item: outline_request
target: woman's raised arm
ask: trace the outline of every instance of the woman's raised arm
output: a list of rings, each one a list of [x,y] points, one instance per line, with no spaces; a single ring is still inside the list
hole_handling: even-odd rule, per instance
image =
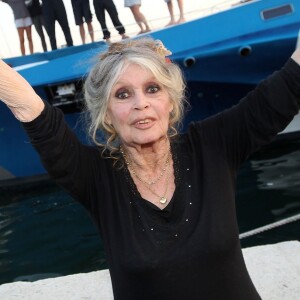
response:
[[[17,119],[23,122],[28,122],[34,120],[43,111],[44,107],[44,103],[41,99],[35,92],[28,82],[18,73],[4,62],[5,61],[0,60],[0,100],[6,104],[10,109]]]

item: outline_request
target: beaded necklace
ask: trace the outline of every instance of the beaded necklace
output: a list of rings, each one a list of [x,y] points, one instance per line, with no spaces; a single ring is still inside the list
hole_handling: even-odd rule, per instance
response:
[[[128,159],[121,146],[120,147],[120,151],[122,154],[126,164],[131,171],[131,172],[148,190],[154,195],[159,198],[159,202],[162,204],[166,204],[167,202],[166,194],[167,194],[170,175],[170,161],[171,153],[170,148],[168,151],[167,158],[163,168],[160,174],[155,180],[147,181],[141,178],[137,173],[131,161]],[[166,180],[165,189],[163,195],[158,194],[153,190],[152,185],[153,185],[160,181],[163,176],[166,171]]]

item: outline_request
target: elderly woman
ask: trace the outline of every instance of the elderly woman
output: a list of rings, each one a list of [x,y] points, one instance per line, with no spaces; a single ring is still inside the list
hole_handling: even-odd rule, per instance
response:
[[[296,51],[283,68],[264,81],[235,107],[206,120],[190,124],[186,134],[177,134],[176,127],[181,120],[184,103],[184,82],[179,68],[164,56],[170,54],[159,41],[148,40],[135,40],[111,45],[107,52],[102,55],[86,80],[85,91],[87,106],[91,119],[90,131],[96,146],[82,145],[65,123],[63,113],[41,100],[28,83],[2,62],[0,66],[0,97],[8,106],[23,125],[52,178],[85,207],[93,219],[103,239],[114,292],[115,299],[204,299],[256,300],[260,298],[248,274],[243,258],[239,240],[234,201],[236,176],[238,168],[248,155],[270,141],[277,133],[285,128],[299,110],[300,96],[300,50]],[[106,140],[99,140],[99,130],[106,134]]]

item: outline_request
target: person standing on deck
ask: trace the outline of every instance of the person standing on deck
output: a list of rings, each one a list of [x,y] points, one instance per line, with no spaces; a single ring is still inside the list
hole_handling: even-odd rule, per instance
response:
[[[171,20],[170,21],[166,26],[183,23],[184,22],[186,21],[184,16],[183,1],[184,0],[177,0],[179,10],[180,14],[179,18],[176,22],[174,14],[174,9],[172,0],[165,0],[165,1],[167,4]]]
[[[129,7],[130,8],[136,22],[140,28],[140,32],[138,34],[146,33],[147,32],[151,31],[151,30],[145,17],[144,14],[142,14],[140,10],[141,4],[141,0],[124,0],[124,3],[125,7]]]
[[[15,21],[15,25],[17,29],[20,45],[21,53],[23,56],[26,54],[25,47],[25,31],[27,38],[28,42],[29,50],[32,55],[33,51],[33,45],[31,29],[32,24],[32,20],[30,16],[29,12],[25,4],[24,0],[0,0],[8,4],[11,8],[13,12]]]
[[[45,36],[43,30],[44,22],[42,10],[42,6],[40,2],[40,0],[25,0],[25,3],[29,12],[34,26],[41,40],[43,51],[46,52],[47,50],[47,45],[45,40]]]
[[[93,0],[94,9],[95,9],[96,16],[101,26],[103,33],[103,39],[107,41],[106,42],[110,43],[110,40],[111,34],[106,25],[105,10],[108,13],[111,19],[114,26],[121,36],[123,40],[129,37],[125,34],[125,29],[123,25],[120,21],[118,17],[118,13],[114,3],[113,0]]]
[[[71,0],[74,16],[76,25],[80,26],[79,27],[80,37],[81,35],[82,44],[85,44],[86,40],[86,36],[84,26],[84,22],[86,22],[89,34],[92,42],[94,42],[94,30],[92,24],[92,13],[91,13],[89,0]]]
[[[44,20],[45,22],[45,27],[50,40],[52,50],[57,49],[57,45],[55,33],[55,21],[57,21],[61,27],[64,34],[66,40],[67,46],[73,46],[73,42],[69,26],[66,12],[64,4],[62,0],[43,0],[42,3]]]

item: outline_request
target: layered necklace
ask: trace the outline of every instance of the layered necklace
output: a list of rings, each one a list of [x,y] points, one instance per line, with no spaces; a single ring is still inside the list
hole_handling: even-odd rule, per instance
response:
[[[167,194],[170,175],[170,164],[171,152],[170,148],[168,149],[167,156],[164,166],[162,170],[157,178],[153,180],[145,180],[139,175],[137,173],[133,165],[131,160],[127,157],[121,146],[120,147],[120,151],[122,154],[124,159],[127,166],[130,170],[133,175],[154,195],[159,198],[159,202],[162,204],[166,204],[167,202],[166,194]],[[153,185],[154,185],[160,181],[165,174],[166,176],[166,180],[165,189],[163,195],[161,195],[157,194],[155,190],[153,189]]]

